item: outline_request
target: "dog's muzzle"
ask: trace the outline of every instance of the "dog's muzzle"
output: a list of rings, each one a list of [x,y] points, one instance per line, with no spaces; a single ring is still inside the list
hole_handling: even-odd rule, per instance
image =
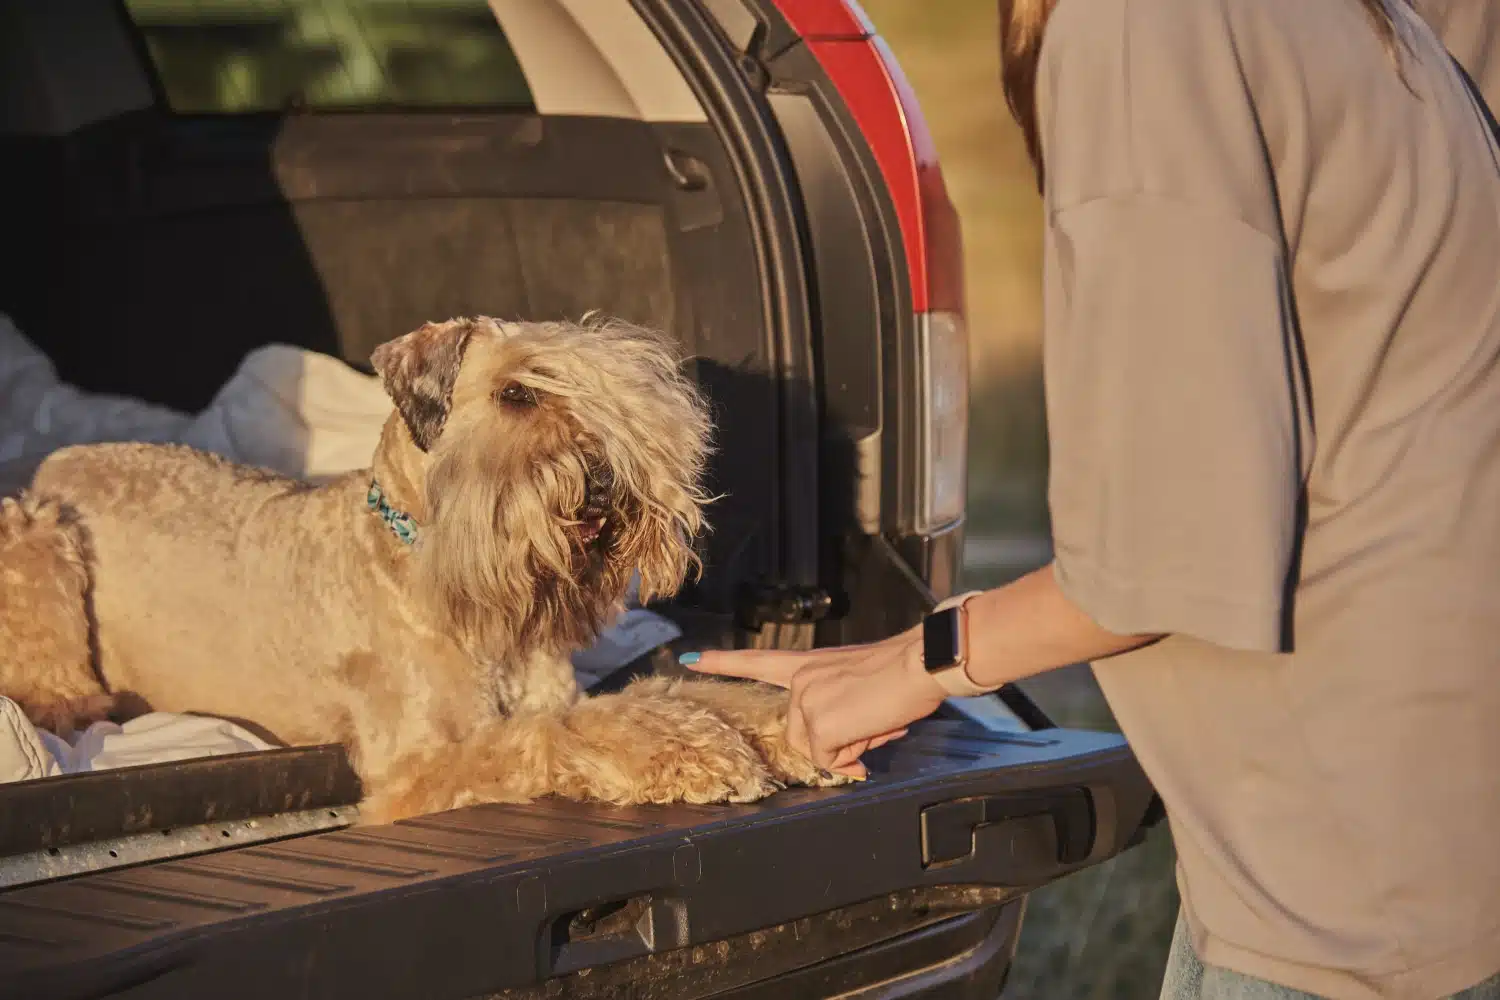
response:
[[[585,547],[599,540],[608,525],[609,499],[613,485],[613,476],[606,465],[591,462],[588,467],[584,504],[574,519],[578,522],[578,536]]]

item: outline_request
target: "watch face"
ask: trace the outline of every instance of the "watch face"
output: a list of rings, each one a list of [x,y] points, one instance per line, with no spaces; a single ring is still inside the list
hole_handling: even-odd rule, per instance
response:
[[[923,641],[923,660],[925,668],[930,671],[946,668],[956,663],[960,654],[961,634],[960,608],[950,608],[941,612],[930,615],[924,620]]]

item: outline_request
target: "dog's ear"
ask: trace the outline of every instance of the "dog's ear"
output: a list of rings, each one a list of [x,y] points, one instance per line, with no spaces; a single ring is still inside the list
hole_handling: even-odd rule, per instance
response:
[[[474,330],[474,324],[466,320],[455,320],[443,323],[428,323],[410,333],[376,347],[371,362],[419,449],[425,452],[437,441],[449,414],[454,386],[465,352]]]

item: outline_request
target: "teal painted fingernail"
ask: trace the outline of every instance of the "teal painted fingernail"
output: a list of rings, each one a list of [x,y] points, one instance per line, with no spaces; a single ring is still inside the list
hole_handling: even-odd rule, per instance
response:
[[[678,658],[678,662],[684,666],[695,666],[701,661],[701,655],[699,652],[689,652],[681,654]]]

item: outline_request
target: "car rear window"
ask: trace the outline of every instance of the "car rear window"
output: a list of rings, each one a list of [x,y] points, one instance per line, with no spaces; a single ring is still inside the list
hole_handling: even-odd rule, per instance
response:
[[[516,57],[486,0],[125,0],[125,8],[141,35],[168,105],[179,114],[245,114],[302,110],[379,111],[453,108],[534,110],[532,96]]]

